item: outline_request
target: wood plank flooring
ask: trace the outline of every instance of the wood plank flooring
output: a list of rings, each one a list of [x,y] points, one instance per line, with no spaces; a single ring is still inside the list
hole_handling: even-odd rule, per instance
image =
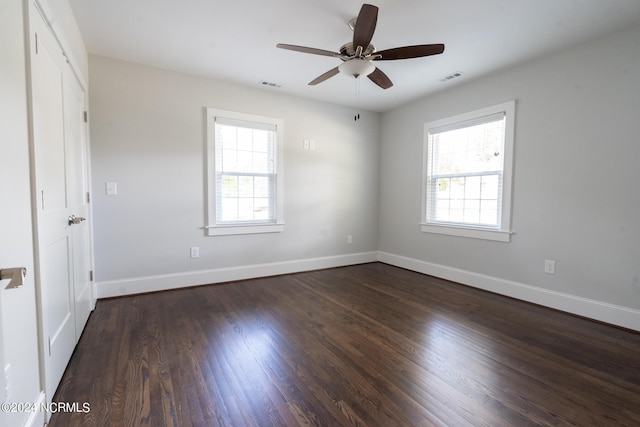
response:
[[[489,426],[640,426],[640,334],[590,321],[380,263],[361,265],[98,301],[54,399],[58,402],[90,403],[90,412],[59,412],[53,415],[49,426]]]

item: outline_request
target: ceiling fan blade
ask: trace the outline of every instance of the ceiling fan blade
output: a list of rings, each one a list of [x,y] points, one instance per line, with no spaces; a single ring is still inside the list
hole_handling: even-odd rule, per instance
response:
[[[444,52],[445,44],[427,44],[421,45],[407,46],[384,50],[374,53],[374,60],[387,60],[408,59],[440,54]]]
[[[378,11],[378,7],[368,4],[363,4],[355,23],[353,38],[353,48],[356,49],[360,46],[365,49],[369,46],[376,27]]]
[[[393,86],[393,84],[386,74],[382,72],[378,67],[372,73],[367,76],[373,82],[382,88],[387,89]]]
[[[339,73],[339,69],[340,68],[336,67],[326,72],[315,79],[308,83],[308,85],[316,85],[334,76]]]
[[[276,47],[289,50],[318,55],[334,57],[340,57],[339,53],[326,50],[318,49],[309,47],[278,43]]]

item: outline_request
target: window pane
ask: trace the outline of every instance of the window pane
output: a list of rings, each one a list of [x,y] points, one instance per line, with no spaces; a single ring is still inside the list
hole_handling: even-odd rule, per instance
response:
[[[253,130],[246,128],[239,127],[241,128],[237,128],[237,149],[240,150],[247,151],[251,152],[253,148],[252,143]]]
[[[250,151],[237,151],[237,166],[235,171],[239,172],[252,173],[253,153]]]
[[[223,175],[221,181],[221,191],[222,197],[228,198],[229,197],[236,197],[238,190],[238,181],[236,176]]]
[[[269,150],[269,144],[272,132],[263,130],[255,130],[253,137],[253,151],[258,152],[267,153]]]
[[[237,150],[224,149],[226,150],[222,150],[222,171],[237,171]]]
[[[270,187],[269,183],[270,179],[267,177],[254,177],[254,196],[256,197],[265,198],[269,196],[270,191]]]
[[[481,191],[481,186],[482,178],[478,176],[471,176],[465,178],[465,193],[464,198],[467,200],[476,200],[480,199]]]
[[[460,200],[464,199],[464,194],[465,190],[464,186],[465,178],[463,177],[459,177],[455,178],[452,178],[450,182],[451,182],[451,186],[450,195],[451,199]]]
[[[437,180],[438,184],[437,198],[441,199],[449,199],[450,197],[451,179],[449,178],[441,178]]]
[[[449,218],[450,204],[449,200],[447,199],[445,200],[438,200],[435,215],[435,219],[439,221],[444,221],[448,219]]]
[[[480,223],[490,225],[497,225],[498,221],[498,200],[483,200],[481,203],[481,211]]]
[[[255,152],[257,153],[253,153],[253,171],[257,173],[270,173],[270,166],[269,157],[267,153],[259,152]]]
[[[241,176],[238,181],[238,197],[245,198],[249,198],[253,197],[253,177]]]
[[[482,176],[482,185],[481,189],[482,193],[482,199],[492,199],[497,200],[499,196],[499,186],[500,184],[498,175],[491,175],[487,176]]]
[[[264,220],[269,219],[271,215],[270,211],[269,198],[255,198],[254,201],[254,219]]]
[[[223,197],[220,201],[221,208],[220,211],[220,216],[222,221],[232,221],[237,219],[238,213],[237,198],[229,198]]]
[[[450,202],[449,217],[449,221],[460,223],[462,223],[464,218],[464,200],[451,200]]]
[[[216,125],[216,131],[220,134],[219,138],[221,145],[220,149],[227,150],[237,150],[236,137],[236,130],[234,127],[222,125]]]

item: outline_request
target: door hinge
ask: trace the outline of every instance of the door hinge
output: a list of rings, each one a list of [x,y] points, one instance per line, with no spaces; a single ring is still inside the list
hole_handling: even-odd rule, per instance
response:
[[[91,201],[90,192],[87,192],[86,195],[86,201],[87,203],[91,203]]]
[[[35,39],[35,53],[37,56],[38,52],[38,34],[36,33],[34,33]]]
[[[86,124],[88,121],[88,115],[87,111],[84,111],[83,114],[83,119]]]
[[[94,275],[93,270],[90,270],[89,273],[89,280],[92,281],[94,280]]]

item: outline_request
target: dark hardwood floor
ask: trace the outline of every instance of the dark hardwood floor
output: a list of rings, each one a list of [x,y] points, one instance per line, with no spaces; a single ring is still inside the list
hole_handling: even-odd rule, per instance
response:
[[[342,426],[640,426],[640,334],[635,333],[379,263],[354,266],[98,301],[54,399],[59,402],[89,402],[90,412],[54,413],[50,426]]]

